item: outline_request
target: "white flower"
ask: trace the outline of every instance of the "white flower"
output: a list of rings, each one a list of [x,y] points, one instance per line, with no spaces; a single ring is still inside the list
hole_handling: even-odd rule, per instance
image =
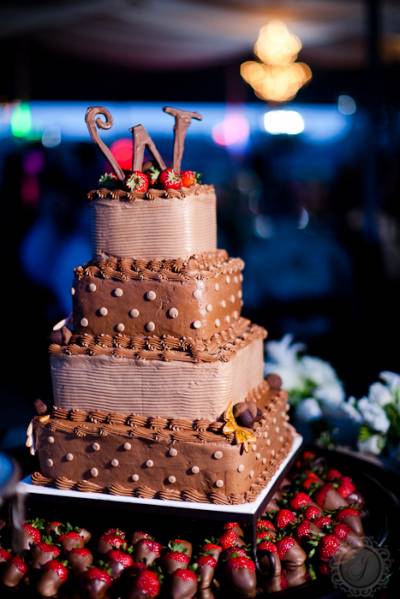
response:
[[[292,344],[293,336],[287,333],[280,341],[271,341],[267,342],[266,347],[268,354],[268,361],[278,364],[287,365],[297,364],[299,352],[304,349],[304,345],[299,343]]]
[[[338,382],[338,378],[334,369],[327,362],[317,358],[309,356],[304,356],[301,361],[304,377],[314,382],[318,386],[323,386],[334,382]]]
[[[388,430],[390,426],[390,423],[385,412],[381,406],[375,403],[371,402],[368,398],[365,397],[358,401],[358,408],[362,415],[366,424],[376,431],[385,434]]]
[[[381,383],[378,382],[371,385],[369,389],[369,400],[373,403],[375,403],[382,407],[392,402],[393,404],[394,398],[389,388]]]
[[[389,371],[382,371],[379,376],[389,387],[392,392],[399,388],[400,388],[400,375]]]
[[[363,452],[371,453],[375,455],[379,455],[382,451],[385,444],[384,439],[381,435],[375,434],[368,438],[358,442],[358,449]]]
[[[358,424],[361,424],[363,419],[360,413],[357,409],[356,404],[356,400],[354,397],[350,397],[347,401],[342,404],[341,408],[344,414],[352,421]]]
[[[315,398],[319,400],[322,405],[328,407],[339,406],[343,403],[345,398],[345,394],[343,388],[341,384],[338,380],[334,380],[320,385],[314,390],[313,394]]]
[[[301,371],[298,364],[294,363],[293,365],[287,365],[271,363],[265,363],[265,374],[274,373],[278,374],[281,378],[283,382],[283,388],[289,391],[301,389],[303,388],[303,381]]]
[[[323,416],[322,411],[317,401],[313,398],[308,398],[303,400],[297,405],[296,410],[296,417],[301,421],[305,422],[309,422],[320,419]]]

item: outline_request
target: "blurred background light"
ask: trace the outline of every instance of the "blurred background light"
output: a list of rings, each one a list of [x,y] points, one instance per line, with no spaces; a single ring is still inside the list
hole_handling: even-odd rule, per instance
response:
[[[111,151],[118,162],[122,169],[128,170],[132,168],[133,144],[132,139],[128,138],[119,139],[112,143],[111,147]]]
[[[249,123],[246,117],[242,112],[236,111],[231,111],[227,113],[222,122],[217,123],[212,130],[212,137],[216,144],[223,146],[244,146],[248,140],[250,132]]]
[[[21,102],[16,104],[12,112],[10,126],[11,124],[11,131],[13,136],[19,138],[24,138],[29,136],[31,132],[32,128],[32,117],[30,108],[29,103],[25,102]]]
[[[344,115],[352,115],[356,112],[357,108],[355,100],[349,95],[342,94],[338,96],[338,100],[337,104],[339,112]]]
[[[44,147],[49,148],[53,148],[58,146],[61,142],[61,129],[57,126],[49,126],[44,129],[41,140]]]
[[[267,132],[274,135],[279,134],[296,135],[302,133],[305,127],[303,116],[299,112],[292,110],[272,110],[266,112],[264,115],[264,127]]]

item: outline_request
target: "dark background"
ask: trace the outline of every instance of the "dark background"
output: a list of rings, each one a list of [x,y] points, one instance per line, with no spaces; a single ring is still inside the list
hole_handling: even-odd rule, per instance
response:
[[[361,396],[382,369],[399,371],[400,228],[399,213],[399,143],[400,7],[398,2],[359,1],[293,2],[182,2],[120,2],[56,3],[2,3],[0,10],[0,49],[2,57],[0,140],[0,183],[3,245],[6,255],[3,270],[3,331],[5,362],[1,384],[0,418],[4,448],[21,442],[34,398],[51,399],[47,357],[48,333],[55,322],[66,316],[72,268],[90,257],[86,193],[96,185],[105,163],[82,126],[74,136],[61,133],[78,100],[83,123],[85,105],[120,102],[118,110],[133,112],[137,120],[149,101],[154,103],[154,122],[164,118],[165,125],[153,132],[151,113],[146,125],[165,157],[170,155],[172,132],[170,117],[159,117],[162,104],[188,105],[205,113],[204,125],[191,125],[184,166],[204,172],[204,181],[216,183],[219,201],[219,246],[246,259],[244,314],[267,327],[271,339],[290,332],[313,353],[331,361],[349,392]],[[252,47],[259,29],[271,18],[281,18],[301,39],[304,46],[299,58],[311,66],[313,78],[285,108],[304,114],[305,130],[299,135],[271,135],[251,121],[247,143],[220,146],[214,141],[208,114],[234,113],[259,115],[276,108],[258,99],[240,77],[240,62],[253,58]],[[38,101],[51,112],[63,102],[55,128],[61,132],[60,142],[51,147],[36,129],[21,135],[11,125],[13,112],[22,100],[34,112]],[[354,114],[342,116],[339,96],[353,97],[356,109]],[[329,126],[339,116],[343,126],[329,134]],[[318,120],[320,136],[311,134]]]

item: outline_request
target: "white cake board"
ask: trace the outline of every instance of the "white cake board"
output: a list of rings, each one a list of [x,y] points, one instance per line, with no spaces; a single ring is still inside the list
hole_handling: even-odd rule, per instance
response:
[[[209,516],[215,515],[238,516],[249,517],[257,515],[261,506],[265,505],[266,498],[271,498],[275,487],[285,474],[300,448],[304,439],[297,433],[293,439],[292,448],[270,481],[253,502],[234,505],[218,505],[209,503],[189,502],[171,500],[147,499],[89,492],[83,492],[72,490],[61,490],[45,486],[33,485],[30,476],[22,480],[17,487],[17,493],[24,495],[26,494],[46,496],[63,499],[93,500],[97,502],[105,502],[111,504],[130,504],[136,508],[140,507],[159,511],[166,510],[174,511],[179,510],[181,515],[191,516],[198,518],[203,512]]]

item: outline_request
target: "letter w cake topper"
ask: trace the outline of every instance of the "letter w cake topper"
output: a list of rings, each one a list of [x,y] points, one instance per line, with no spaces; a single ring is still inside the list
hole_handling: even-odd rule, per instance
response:
[[[125,176],[123,171],[109,148],[101,139],[97,129],[110,130],[113,124],[113,119],[111,113],[107,108],[98,106],[88,107],[85,115],[85,119],[91,138],[97,145],[110,164],[118,179],[123,182],[125,181]],[[105,120],[103,121],[99,116],[103,116]]]

